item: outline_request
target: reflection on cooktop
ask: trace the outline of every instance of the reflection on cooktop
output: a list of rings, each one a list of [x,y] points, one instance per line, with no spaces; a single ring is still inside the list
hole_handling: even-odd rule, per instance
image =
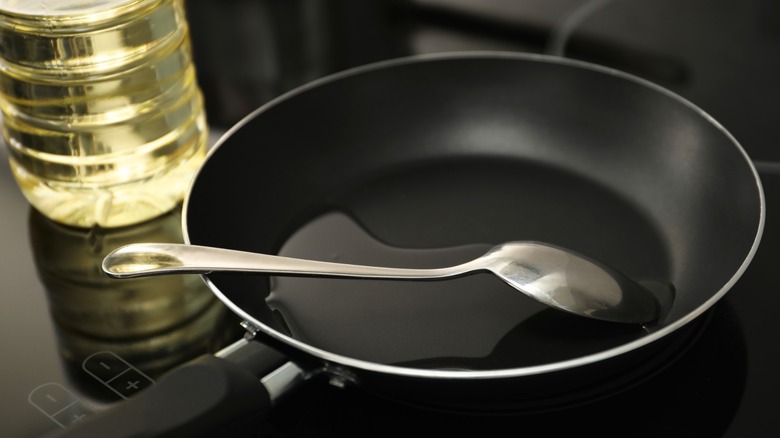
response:
[[[155,377],[174,366],[233,341],[239,336],[237,323],[197,275],[173,276],[118,281],[105,275],[100,267],[103,257],[112,250],[127,243],[142,241],[181,242],[181,217],[178,211],[138,226],[111,230],[97,229],[85,230],[59,225],[32,209],[29,216],[29,237],[39,276],[46,289],[50,312],[56,324],[60,353],[75,385],[96,398],[110,401],[117,397],[84,372],[84,360],[97,352],[108,351],[131,363],[143,373]]]
[[[502,436],[509,430],[543,433],[548,436],[575,436],[587,431],[602,437],[720,437],[728,428],[740,404],[746,381],[747,355],[743,333],[733,308],[727,303],[721,303],[713,309],[707,324],[687,350],[675,360],[658,368],[649,376],[636,376],[639,380],[605,394],[594,388],[591,399],[579,399],[575,405],[567,404],[573,400],[561,400],[563,404],[546,406],[544,410],[469,413],[436,411],[402,404],[370,394],[362,394],[358,397],[318,382],[312,382],[299,390],[293,400],[277,408],[265,431],[272,436],[287,437],[319,436],[323,437],[366,436],[389,437],[406,436],[411,432],[441,436]]]

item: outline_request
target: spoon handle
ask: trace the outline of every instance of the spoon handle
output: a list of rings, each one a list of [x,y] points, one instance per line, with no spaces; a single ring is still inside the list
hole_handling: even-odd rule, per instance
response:
[[[244,272],[263,273],[290,276],[309,276],[400,279],[442,279],[464,274],[469,270],[463,265],[452,267],[431,269],[391,268],[328,262],[293,258],[195,245],[166,243],[142,243],[123,246],[106,256],[101,267],[109,275],[116,278],[126,278],[170,274],[222,272]]]

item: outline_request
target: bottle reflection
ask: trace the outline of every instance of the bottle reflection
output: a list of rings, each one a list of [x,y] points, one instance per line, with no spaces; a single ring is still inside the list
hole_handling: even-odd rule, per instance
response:
[[[112,279],[103,273],[100,266],[105,255],[120,246],[134,242],[182,242],[180,210],[139,225],[117,229],[75,229],[53,222],[32,209],[30,217],[30,239],[39,276],[47,291],[51,314],[56,324],[62,357],[77,380],[85,377],[81,370],[84,359],[97,352],[110,350],[150,376],[155,377],[178,364],[204,353],[215,351],[240,336],[238,323],[227,310],[214,296],[198,275],[165,276],[124,280]]]

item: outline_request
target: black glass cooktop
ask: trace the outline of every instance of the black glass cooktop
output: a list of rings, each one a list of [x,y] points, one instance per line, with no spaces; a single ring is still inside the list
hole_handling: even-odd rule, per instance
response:
[[[0,171],[2,202],[2,297],[0,335],[5,354],[0,369],[2,424],[5,436],[36,436],[68,426],[72,422],[122,402],[158,378],[166,369],[204,352],[212,352],[241,337],[238,321],[201,285],[198,277],[169,277],[108,283],[97,268],[102,255],[119,245],[136,240],[180,240],[178,211],[138,227],[110,232],[77,230],[56,225],[30,209],[18,192],[7,169]],[[341,390],[320,382],[311,382],[275,410],[270,421],[263,427],[274,436],[351,436],[368,433],[383,436],[404,435],[408,430],[464,436],[512,427],[572,433],[583,429],[617,436],[628,430],[631,436],[767,436],[780,431],[774,419],[776,394],[780,391],[780,345],[776,341],[775,310],[780,303],[776,282],[776,260],[780,260],[780,226],[771,219],[780,213],[780,174],[762,173],[768,202],[767,223],[763,243],[748,271],[729,294],[702,319],[699,330],[681,354],[626,390],[599,400],[585,400],[581,406],[565,406],[551,411],[492,416],[434,412],[379,399],[354,389]],[[112,379],[121,371],[124,380]]]

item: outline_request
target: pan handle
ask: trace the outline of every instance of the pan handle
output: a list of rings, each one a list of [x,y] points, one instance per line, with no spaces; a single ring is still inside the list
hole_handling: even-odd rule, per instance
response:
[[[169,372],[155,384],[131,399],[50,436],[55,437],[135,436],[153,437],[164,436],[185,436],[190,437],[222,435],[257,429],[279,397],[302,380],[304,376],[301,370],[278,353],[254,341],[243,341],[244,345],[233,350],[231,355],[224,359],[213,355],[203,355]],[[260,379],[258,374],[267,374]]]

